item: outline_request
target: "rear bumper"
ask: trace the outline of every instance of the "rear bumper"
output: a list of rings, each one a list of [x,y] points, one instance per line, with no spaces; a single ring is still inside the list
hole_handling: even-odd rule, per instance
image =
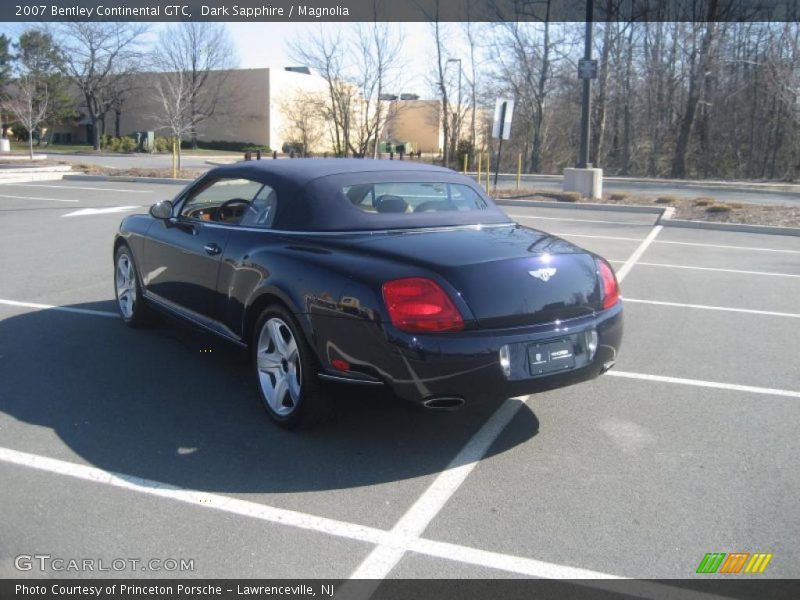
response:
[[[343,358],[353,365],[352,377],[384,383],[397,397],[416,403],[439,397],[458,397],[468,403],[524,395],[566,386],[595,378],[614,364],[621,343],[623,327],[622,301],[612,308],[592,316],[572,320],[558,326],[551,324],[514,329],[485,331],[479,330],[437,335],[414,335],[398,331],[389,325],[382,329],[374,322],[363,328],[351,322],[346,340],[339,336],[340,342],[326,345],[326,359]],[[519,349],[533,343],[557,339],[566,335],[582,334],[592,330],[597,331],[598,345],[594,357],[568,371],[532,377],[522,351],[512,353],[512,376],[505,375],[500,363],[499,350],[504,345]]]

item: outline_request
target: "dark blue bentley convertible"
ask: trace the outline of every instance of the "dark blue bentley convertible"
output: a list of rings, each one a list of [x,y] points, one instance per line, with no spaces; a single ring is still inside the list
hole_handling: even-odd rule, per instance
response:
[[[148,214],[125,217],[114,242],[115,288],[122,319],[131,326],[139,325],[153,308],[173,314],[250,350],[254,380],[269,417],[287,428],[318,416],[327,402],[321,380],[386,389],[401,398],[431,408],[455,408],[467,402],[532,393],[594,378],[613,366],[622,335],[622,304],[614,272],[605,260],[562,239],[512,222],[470,179],[447,169],[397,161],[303,159],[246,162],[215,168],[184,189],[174,200],[156,203]]]

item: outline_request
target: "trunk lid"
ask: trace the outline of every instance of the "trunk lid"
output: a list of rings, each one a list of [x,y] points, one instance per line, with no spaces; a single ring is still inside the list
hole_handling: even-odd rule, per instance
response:
[[[601,289],[594,255],[560,238],[518,225],[431,231],[391,233],[373,236],[356,244],[361,249],[406,263],[415,264],[439,274],[455,287],[474,315],[480,328],[500,328],[545,323],[585,316],[602,309]]]

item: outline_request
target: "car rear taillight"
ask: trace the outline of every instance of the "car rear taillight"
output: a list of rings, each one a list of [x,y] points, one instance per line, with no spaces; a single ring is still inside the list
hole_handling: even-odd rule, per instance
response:
[[[609,264],[603,259],[597,259],[598,270],[603,288],[603,303],[602,305],[604,310],[610,308],[618,302],[620,294],[619,287],[615,274]]]
[[[434,281],[424,278],[405,278],[384,283],[382,289],[383,296],[392,324],[403,332],[436,332],[459,331],[464,327],[463,318],[445,291]]]

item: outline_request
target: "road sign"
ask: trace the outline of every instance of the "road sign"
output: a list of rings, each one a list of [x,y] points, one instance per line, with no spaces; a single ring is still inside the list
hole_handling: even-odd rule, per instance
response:
[[[514,105],[513,100],[497,99],[495,108],[492,133],[492,139],[509,139]]]
[[[509,100],[497,99],[495,108],[492,135],[492,139],[509,139],[514,105],[514,100]]]
[[[578,63],[578,79],[594,79],[598,77],[598,64],[597,60],[589,59],[580,59]]]

